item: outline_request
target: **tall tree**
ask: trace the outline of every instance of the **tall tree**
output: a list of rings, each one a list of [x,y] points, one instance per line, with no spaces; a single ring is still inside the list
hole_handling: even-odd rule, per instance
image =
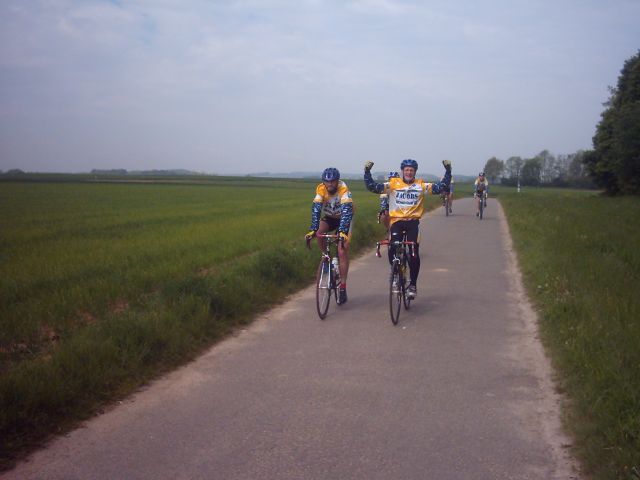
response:
[[[557,164],[556,157],[547,150],[545,149],[538,154],[535,158],[539,159],[540,163],[540,179],[541,183],[551,183],[558,175],[557,168]]]
[[[521,175],[521,171],[524,164],[524,162],[522,158],[518,156],[513,156],[506,160],[505,168],[507,175],[510,179],[515,180]]]
[[[486,175],[490,182],[493,183],[501,176],[504,170],[505,166],[504,161],[500,160],[495,157],[491,157],[486,163],[484,169]]]
[[[541,179],[542,165],[542,161],[540,157],[534,157],[525,161],[521,171],[522,184],[525,185],[536,186],[540,184]]]
[[[598,125],[593,140],[594,150],[585,155],[585,165],[590,175],[598,186],[603,187],[610,194],[640,194],[640,49],[635,55],[626,61],[621,71],[616,88],[610,88],[611,96],[605,104],[606,108]]]
[[[567,169],[567,175],[570,179],[573,178],[580,178],[584,177],[585,173],[584,160],[586,152],[579,149],[576,153],[568,155],[569,163]]]

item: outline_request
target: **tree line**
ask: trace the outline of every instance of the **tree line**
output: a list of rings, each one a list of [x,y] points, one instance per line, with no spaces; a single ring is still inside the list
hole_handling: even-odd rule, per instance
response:
[[[640,194],[640,50],[626,61],[620,73],[616,87],[610,87],[610,94],[593,138],[593,150],[580,150],[574,153],[565,155],[554,155],[547,150],[542,151],[532,158],[522,158],[517,155],[504,160],[493,157],[487,160],[484,170],[490,182],[498,182],[508,185],[518,184],[533,186],[545,185],[561,187],[602,188],[608,194]]]
[[[532,158],[523,158],[519,156],[513,156],[504,161],[494,157],[487,160],[484,170],[487,177],[491,183],[501,183],[505,185],[514,186],[518,184],[525,186],[539,186],[544,185],[560,187],[593,188],[594,184],[587,172],[584,163],[586,152],[581,150],[571,154],[555,155],[547,150],[544,150]]]

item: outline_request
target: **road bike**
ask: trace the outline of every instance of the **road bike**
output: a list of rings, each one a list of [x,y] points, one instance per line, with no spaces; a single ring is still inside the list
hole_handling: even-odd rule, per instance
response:
[[[318,316],[322,319],[326,318],[332,294],[334,297],[337,305],[340,305],[339,298],[339,290],[341,283],[339,271],[339,262],[337,252],[337,245],[340,240],[339,235],[331,234],[318,234],[316,236],[324,239],[324,247],[318,267],[316,278],[316,303]],[[307,239],[307,247],[310,248],[311,239]]]
[[[449,197],[448,193],[444,192],[441,195],[443,208],[444,206],[446,216],[449,216],[450,212]]]
[[[415,256],[415,242],[407,241],[406,233],[401,241],[389,241],[377,242],[377,248],[376,255],[380,258],[380,246],[386,244],[391,248],[395,247],[394,255],[392,259],[389,286],[389,304],[391,320],[394,325],[398,324],[402,304],[407,311],[410,307],[411,298],[407,296],[406,292],[409,284],[408,269],[408,260],[409,256]]]
[[[478,201],[479,198],[479,210],[477,215],[481,221],[483,217],[484,208],[486,208],[486,201],[487,197],[486,190],[483,191],[478,193],[478,192],[474,193],[474,198]]]

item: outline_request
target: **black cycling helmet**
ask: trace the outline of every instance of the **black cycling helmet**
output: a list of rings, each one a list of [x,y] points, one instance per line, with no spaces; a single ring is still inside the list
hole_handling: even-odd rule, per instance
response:
[[[485,172],[483,171],[479,173],[479,176],[485,176]]]
[[[322,174],[322,181],[328,181],[339,180],[340,178],[340,173],[337,168],[329,167],[324,170]]]
[[[418,166],[418,162],[412,159],[406,159],[401,162],[400,169],[402,170],[406,167],[413,167],[417,172]]]

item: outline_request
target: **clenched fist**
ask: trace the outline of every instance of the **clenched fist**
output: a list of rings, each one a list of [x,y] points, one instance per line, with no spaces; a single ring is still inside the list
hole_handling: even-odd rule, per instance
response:
[[[375,163],[371,161],[367,161],[365,164],[365,171],[370,171],[374,164]]]

